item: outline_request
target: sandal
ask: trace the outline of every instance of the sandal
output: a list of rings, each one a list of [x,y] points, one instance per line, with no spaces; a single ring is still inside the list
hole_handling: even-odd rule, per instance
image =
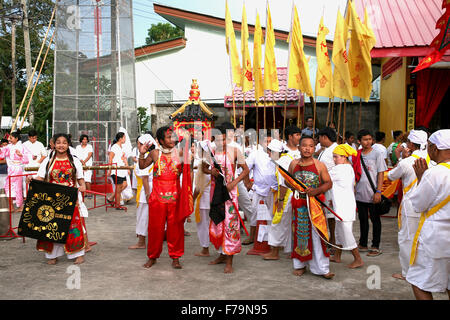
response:
[[[380,249],[376,248],[372,248],[369,250],[369,254],[368,252],[367,256],[372,257],[378,256],[383,253],[382,252]]]
[[[370,250],[366,247],[363,247],[359,245],[358,244],[358,248],[359,252],[367,252]]]

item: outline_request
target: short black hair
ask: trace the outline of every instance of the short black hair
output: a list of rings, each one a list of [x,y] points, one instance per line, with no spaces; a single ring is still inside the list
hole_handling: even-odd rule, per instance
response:
[[[302,135],[302,136],[300,140],[299,145],[301,145],[302,141],[306,139],[310,139],[313,140],[314,144],[315,143],[314,138],[312,136],[308,135]]]
[[[375,138],[376,142],[382,141],[385,138],[386,134],[384,132],[378,131],[375,134]]]
[[[315,119],[311,116],[307,116],[309,117],[306,117],[305,122],[311,119],[311,120]]]
[[[213,129],[212,135],[214,136],[226,134],[226,130],[227,130],[223,125],[219,125],[214,128]]]
[[[325,127],[320,130],[318,134],[320,136],[327,136],[330,141],[332,142],[336,142],[337,137],[336,133],[333,129],[329,127]]]
[[[165,138],[165,133],[168,131],[173,131],[173,128],[169,126],[164,126],[159,128],[158,127],[156,134],[157,141],[161,144],[161,140],[162,142]]]
[[[393,138],[396,139],[403,133],[401,130],[395,130],[397,131],[393,131]]]
[[[85,137],[86,138],[87,138],[88,143],[89,142],[89,138],[88,135],[84,134],[82,134],[81,136],[80,134],[79,142],[81,143]]]
[[[351,136],[355,136],[354,135],[352,132],[348,131],[346,131],[345,134],[345,139],[349,139]]]
[[[3,138],[2,138],[0,143],[6,143],[4,142],[9,143],[9,141],[7,139]]]
[[[37,131],[34,129],[30,129],[28,133],[29,138],[30,137],[34,137],[38,135]]]
[[[431,134],[430,130],[426,127],[424,126],[420,126],[415,129],[417,130],[421,130],[426,132],[428,136],[428,138]]]
[[[360,140],[364,136],[371,135],[369,136],[373,137],[372,133],[368,130],[366,129],[362,129],[358,132],[357,137],[357,139]]]
[[[297,133],[300,133],[301,135],[301,129],[294,125],[289,125],[291,126],[287,126],[284,131],[285,139],[288,139],[289,137],[289,135],[293,135]]]

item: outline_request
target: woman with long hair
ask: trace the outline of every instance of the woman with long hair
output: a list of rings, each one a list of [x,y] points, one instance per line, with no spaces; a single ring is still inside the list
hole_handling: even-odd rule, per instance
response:
[[[20,140],[20,132],[19,130],[10,134],[8,139],[10,143],[5,147],[0,148],[0,158],[5,158],[8,166],[8,175],[5,184],[5,191],[7,196],[15,197],[15,201],[17,208],[14,212],[21,212],[23,208],[23,200],[24,196],[23,191],[23,176],[10,178],[9,177],[15,176],[23,174],[23,165],[29,163],[28,156],[30,152],[27,148],[23,146]],[[9,193],[11,189],[11,195]]]
[[[108,176],[110,176],[114,182],[115,186],[115,190],[113,198],[107,198],[108,202],[114,205],[117,211],[126,209],[120,205],[120,199],[122,191],[127,187],[126,177],[127,173],[126,170],[108,170]],[[121,166],[125,166],[126,162],[127,162],[125,154],[121,146],[125,143],[126,138],[123,132],[117,133],[114,141],[109,152],[109,157],[108,162],[109,164],[113,163],[119,167]]]
[[[70,138],[65,134],[57,134],[52,138],[55,143],[55,148],[48,157],[44,159],[39,168],[36,180],[45,181],[61,185],[72,187],[78,187],[79,194],[86,190],[81,162],[71,154],[69,147],[70,143]],[[85,229],[83,226],[83,219],[80,215],[79,206],[77,202],[72,219],[69,234],[76,234],[75,238],[69,238],[65,244],[62,244],[38,240],[37,245],[37,250],[45,252],[45,255],[48,260],[48,264],[53,265],[57,263],[57,258],[66,252],[68,259],[75,259],[75,264],[80,264],[84,262],[85,246]]]

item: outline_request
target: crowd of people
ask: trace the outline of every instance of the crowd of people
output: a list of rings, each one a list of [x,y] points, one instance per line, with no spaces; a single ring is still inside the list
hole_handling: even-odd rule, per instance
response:
[[[246,245],[267,241],[271,251],[261,256],[265,260],[278,260],[282,250],[292,258],[293,274],[300,277],[307,271],[331,280],[335,275],[330,269],[330,262],[341,263],[342,251],[350,251],[354,260],[347,266],[352,269],[364,266],[362,252],[373,258],[382,254],[381,242],[382,228],[380,203],[384,201],[382,193],[386,177],[391,181],[401,180],[402,188],[397,189],[399,226],[398,239],[401,272],[392,276],[409,282],[417,299],[430,299],[433,292],[450,292],[450,211],[448,204],[450,193],[450,130],[440,130],[432,134],[421,128],[405,133],[393,131],[394,141],[387,149],[384,145],[386,134],[381,132],[372,133],[364,128],[356,134],[346,131],[341,140],[332,125],[319,130],[307,119],[307,127],[303,129],[290,125],[280,134],[277,130],[265,131],[254,145],[243,135],[242,127],[235,128],[232,123],[224,123],[207,132],[197,131],[193,136],[186,130],[176,133],[170,125],[159,128],[154,136],[148,133],[139,136],[133,151],[126,131],[118,133],[108,151],[108,162],[123,166],[134,163],[134,170],[111,170],[107,172],[115,190],[106,200],[119,211],[131,197],[135,197],[137,206],[136,233],[138,241],[128,249],[147,249],[145,268],[151,268],[161,255],[164,241],[166,241],[173,268],[182,269],[181,259],[184,254],[185,223],[190,219],[189,214],[195,219],[199,244],[197,256],[210,257],[210,244],[217,250],[218,256],[209,264],[225,264],[224,273],[233,273],[233,258]],[[32,130],[26,143],[20,143],[20,134],[13,132],[0,148],[0,157],[6,160],[8,178],[3,175],[5,191],[15,198],[16,210],[21,211],[23,204],[23,184],[30,181],[16,176],[23,173],[23,165],[40,168],[31,178],[71,186],[79,186],[79,202],[71,226],[84,230],[79,234],[83,241],[73,241],[64,245],[38,241],[37,249],[44,251],[50,265],[65,253],[77,263],[83,263],[85,251],[90,250],[84,218],[88,216],[81,194],[90,188],[92,170],[82,170],[93,163],[93,149],[86,134],[79,137],[80,144],[74,149],[69,135],[55,134],[48,149],[36,140],[37,134]],[[359,221],[359,242],[354,237],[353,226],[357,216]],[[249,228],[249,237],[240,240],[245,219]],[[372,239],[369,247],[369,219],[372,224]],[[259,221],[266,221],[265,226],[257,228]],[[0,174],[5,171],[0,161]]]

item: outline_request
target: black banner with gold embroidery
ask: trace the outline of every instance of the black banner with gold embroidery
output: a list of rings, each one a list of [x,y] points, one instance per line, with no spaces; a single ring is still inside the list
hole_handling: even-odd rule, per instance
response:
[[[22,236],[45,241],[49,241],[63,244],[66,243],[72,218],[77,200],[78,193],[77,188],[69,187],[51,183],[36,180],[32,180],[30,184],[26,200],[18,227],[18,234]]]

